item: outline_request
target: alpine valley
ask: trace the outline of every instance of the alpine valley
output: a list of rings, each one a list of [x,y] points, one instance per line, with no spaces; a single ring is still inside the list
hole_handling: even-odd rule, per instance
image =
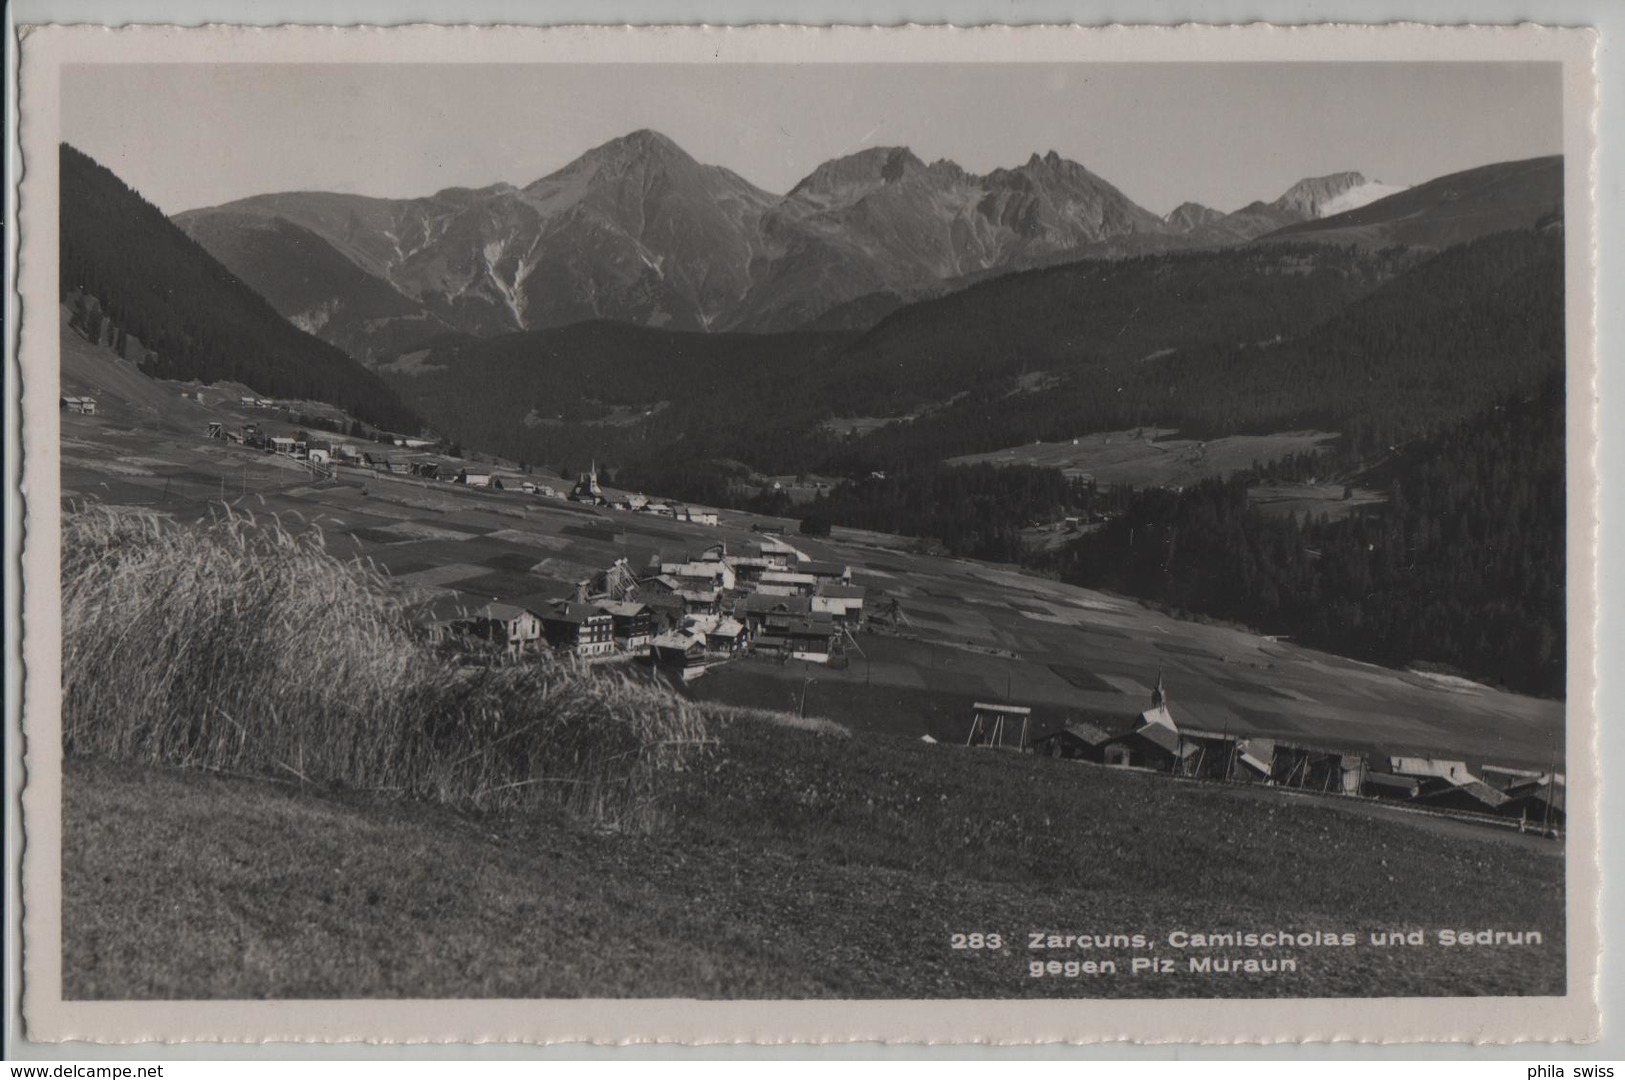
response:
[[[453,331],[479,338],[601,319],[671,330],[768,332],[803,328],[864,329],[905,302],[938,295],[987,276],[1061,261],[1244,242],[1285,227],[1310,225],[1400,191],[1351,171],[1302,181],[1277,198],[1226,215],[1188,202],[1163,218],[1140,207],[1107,181],[1053,152],[978,176],[947,160],[926,164],[904,147],[875,147],[822,164],[781,197],[762,190],[725,168],[699,163],[660,133],[641,130],[596,147],[558,171],[521,187],[501,183],[402,200],[317,192],[268,194],[180,214],[177,223],[288,318],[363,360],[390,355]]]
[[[375,426],[421,436],[453,459],[478,454],[509,469],[573,474],[593,464],[617,487],[782,518],[818,534],[834,525],[908,537],[924,550],[1010,562],[1081,585],[1117,589],[1176,611],[1227,619],[1388,664],[1425,661],[1543,695],[1563,692],[1563,377],[1565,358],[1562,158],[1492,163],[1399,189],[1352,171],[1311,178],[1229,213],[1188,202],[1159,217],[1083,166],[1050,153],[982,175],[893,146],[823,163],[781,197],[690,156],[663,135],[637,130],[522,188],[503,183],[403,200],[318,192],[270,193],[165,219],[100,167],[65,148],[63,291],[76,327],[160,377],[239,381],[259,391],[330,402]]]

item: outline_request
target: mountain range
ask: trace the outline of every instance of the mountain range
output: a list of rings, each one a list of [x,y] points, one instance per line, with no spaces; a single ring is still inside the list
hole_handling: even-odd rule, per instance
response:
[[[446,335],[483,337],[601,318],[672,330],[769,332],[797,328],[865,329],[896,308],[1001,273],[1076,259],[1239,243],[1367,206],[1401,190],[1350,171],[1301,181],[1272,202],[1256,202],[1229,215],[1189,202],[1163,218],[1145,210],[1100,176],[1052,151],[980,176],[946,160],[926,164],[905,147],[875,147],[823,163],[782,197],[766,192],[725,168],[699,163],[664,135],[643,129],[593,148],[558,171],[528,184],[448,189],[423,198],[391,199],[321,192],[271,193],[176,215],[176,223],[296,324],[366,360],[390,356]]]
[[[67,144],[60,145],[59,254],[59,298],[79,310],[81,330],[93,341],[117,343],[117,352],[137,361],[143,374],[164,379],[241,382],[270,397],[327,402],[380,429],[416,434],[423,422],[377,374],[331,344],[304,333],[109,170]]]
[[[1079,166],[1050,155],[980,177],[894,149],[830,162],[778,199],[649,135],[610,144],[531,186],[444,191],[428,200],[382,200],[316,193],[270,196],[186,217],[191,237],[106,169],[62,147],[59,272],[68,344],[77,331],[159,378],[236,383],[281,399],[327,401],[375,429],[439,434],[463,446],[569,472],[595,460],[621,485],[682,499],[937,539],[952,553],[1007,560],[1026,556],[1020,523],[1108,505],[1127,554],[1075,542],[1061,573],[1139,565],[1149,575],[1113,587],[1218,618],[1256,620],[1375,659],[1437,658],[1553,693],[1562,692],[1562,388],[1566,350],[1562,159],[1496,163],[1393,192],[1351,173],[1313,179],[1228,215],[1192,203],[1155,218]],[[1277,529],[1241,488],[1099,492],[1034,467],[951,466],[952,459],[1098,432],[1159,432],[1171,427],[1188,440],[1305,431],[1340,433],[1324,452],[1258,463],[1258,476],[1327,478],[1390,492],[1390,501],[1335,526],[1298,520]],[[809,508],[797,508],[768,476],[844,477]],[[379,349],[370,368],[331,342],[344,335]],[[1283,596],[1306,604],[1296,622],[1283,615]],[[783,320],[801,332],[743,332]],[[565,324],[512,331],[545,317]]]

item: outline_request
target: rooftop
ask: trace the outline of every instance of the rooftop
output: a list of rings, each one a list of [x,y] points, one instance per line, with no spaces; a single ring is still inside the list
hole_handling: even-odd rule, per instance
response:
[[[792,614],[806,614],[812,609],[809,597],[777,596],[768,594],[752,593],[744,597],[744,610],[748,612],[761,613],[782,612]]]
[[[580,625],[591,620],[609,618],[608,614],[592,604],[568,600],[557,600],[545,609],[538,612],[541,618],[551,621],[564,622]]]

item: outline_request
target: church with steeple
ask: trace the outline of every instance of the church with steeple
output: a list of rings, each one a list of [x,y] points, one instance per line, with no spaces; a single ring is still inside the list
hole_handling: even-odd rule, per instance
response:
[[[594,459],[591,464],[589,472],[580,474],[576,483],[569,496],[571,501],[599,505],[605,501],[602,492]]]

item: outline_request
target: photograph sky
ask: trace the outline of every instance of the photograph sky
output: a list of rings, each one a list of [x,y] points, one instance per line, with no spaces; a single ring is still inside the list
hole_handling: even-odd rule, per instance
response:
[[[1413,184],[1475,165],[1563,152],[1561,68],[1556,63],[1043,64],[511,65],[122,64],[66,67],[61,84],[63,138],[107,166],[167,214],[274,191],[321,190],[393,197],[423,196],[448,187],[532,182],[594,146],[642,127],[663,132],[701,162],[726,166],[767,191],[783,193],[825,160],[873,146],[906,145],[925,161],[947,158],[976,173],[1013,166],[1052,149],[1081,163],[1149,210],[1163,214],[1188,199],[1225,211],[1275,197],[1300,178],[1351,169],[1390,184]]]

